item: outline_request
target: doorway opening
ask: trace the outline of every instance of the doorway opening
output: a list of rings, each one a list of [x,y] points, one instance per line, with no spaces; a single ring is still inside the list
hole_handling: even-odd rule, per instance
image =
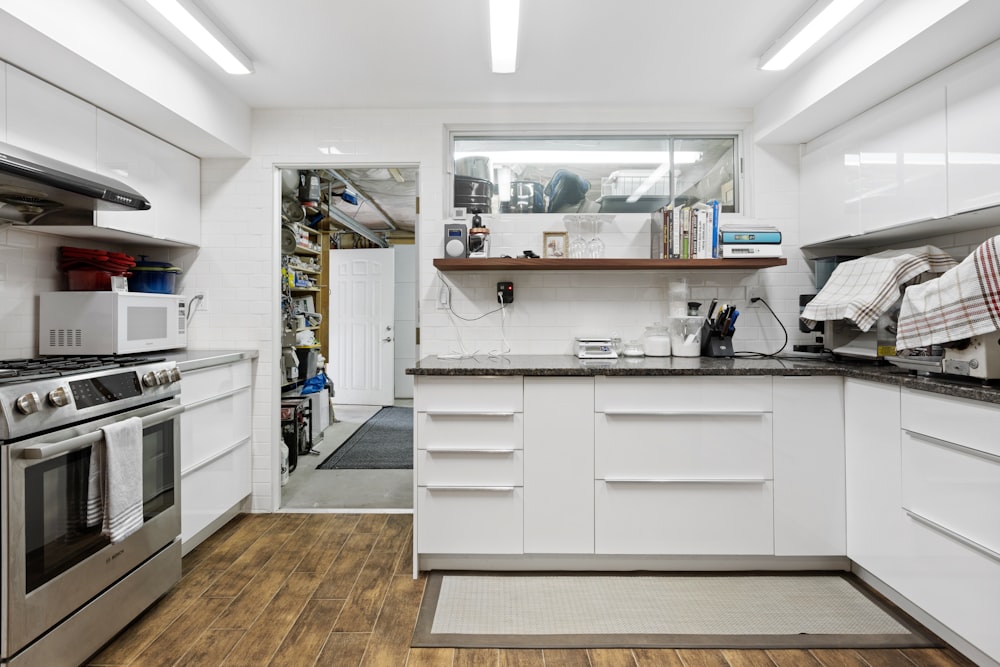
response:
[[[411,164],[348,165],[278,166],[281,186],[281,316],[282,320],[281,381],[282,442],[291,450],[280,493],[279,511],[412,511],[412,453],[408,458],[408,468],[385,468],[377,461],[355,462],[346,469],[316,469],[329,458],[343,458],[344,452],[380,443],[372,426],[388,408],[412,411],[413,383],[404,371],[417,360],[417,254],[415,240],[418,211],[418,167]],[[395,439],[408,438],[407,446],[412,452],[412,418],[407,431]],[[307,414],[304,420],[287,406],[302,407]]]

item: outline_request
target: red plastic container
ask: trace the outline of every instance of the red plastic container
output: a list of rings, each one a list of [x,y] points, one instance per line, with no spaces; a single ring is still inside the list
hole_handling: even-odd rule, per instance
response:
[[[75,269],[65,271],[67,289],[71,291],[111,291],[111,279],[112,275],[120,275],[108,271],[93,269]]]

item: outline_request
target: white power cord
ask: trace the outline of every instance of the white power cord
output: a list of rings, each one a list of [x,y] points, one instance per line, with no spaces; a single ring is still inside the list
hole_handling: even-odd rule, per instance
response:
[[[510,348],[506,340],[505,331],[505,309],[502,291],[498,291],[497,296],[500,304],[501,324],[500,326],[502,342],[500,351],[494,350],[488,353],[490,357],[501,357],[510,353]]]
[[[446,309],[458,340],[460,351],[453,351],[449,354],[440,354],[435,357],[439,359],[446,360],[466,359],[474,357],[479,351],[468,352],[462,338],[460,328],[454,318],[469,322],[476,321],[499,311],[501,315],[501,331],[502,343],[500,351],[493,350],[487,354],[492,357],[503,356],[510,353],[510,348],[506,340],[505,329],[505,312],[502,292],[498,291],[497,295],[500,307],[486,312],[475,317],[465,317],[455,312],[452,307],[451,286],[442,279],[442,284],[447,293],[447,304]]]

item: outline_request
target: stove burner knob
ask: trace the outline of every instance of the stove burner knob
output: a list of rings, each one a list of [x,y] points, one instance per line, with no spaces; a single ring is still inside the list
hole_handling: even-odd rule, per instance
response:
[[[142,384],[147,387],[152,387],[156,386],[160,383],[158,378],[155,372],[151,371],[142,375]]]
[[[29,415],[38,411],[41,402],[39,396],[36,392],[30,392],[17,398],[16,403],[16,407],[22,414]]]
[[[48,393],[48,400],[53,406],[60,407],[67,406],[70,402],[70,396],[65,387],[58,387],[55,389]]]
[[[169,371],[165,370],[156,371],[157,384],[161,384],[165,385],[170,383]]]
[[[181,373],[178,368],[175,367],[169,370],[169,378],[171,382],[180,381],[181,379]]]

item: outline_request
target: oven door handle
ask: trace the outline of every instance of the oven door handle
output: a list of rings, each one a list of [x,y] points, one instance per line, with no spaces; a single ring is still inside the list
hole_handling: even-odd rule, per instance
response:
[[[36,460],[43,459],[71,452],[95,443],[103,439],[103,432],[99,430],[55,443],[48,443],[30,447],[25,447],[22,451],[21,458]],[[142,418],[142,425],[143,429],[168,421],[185,410],[185,406],[175,406],[149,416]]]

